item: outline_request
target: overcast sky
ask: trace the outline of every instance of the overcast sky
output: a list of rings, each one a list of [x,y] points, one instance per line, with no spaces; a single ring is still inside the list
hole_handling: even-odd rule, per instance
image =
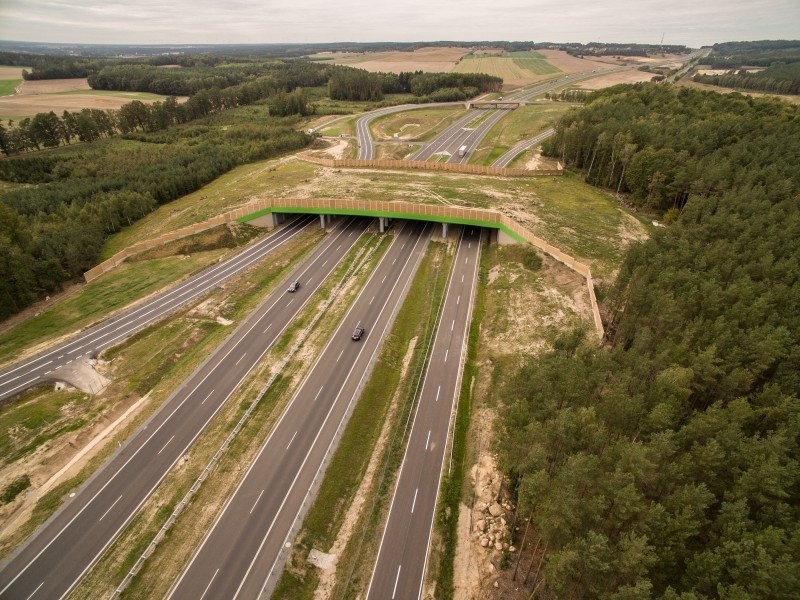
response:
[[[336,42],[475,40],[613,42],[659,43],[663,34],[665,43],[697,47],[725,41],[800,38],[800,0],[364,0],[0,0],[0,40],[72,43],[141,44]]]

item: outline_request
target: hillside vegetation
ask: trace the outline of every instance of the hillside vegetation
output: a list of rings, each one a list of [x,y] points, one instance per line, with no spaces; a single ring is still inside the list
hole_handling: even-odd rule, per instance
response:
[[[542,598],[654,598],[694,600],[709,598],[796,598],[800,593],[800,308],[800,178],[797,167],[800,121],[797,109],[779,102],[644,85],[598,93],[588,106],[560,122],[554,146],[572,166],[592,168],[591,180],[616,186],[624,170],[631,173],[632,201],[662,208],[674,204],[681,212],[676,222],[630,250],[607,304],[611,315],[605,347],[599,349],[579,332],[563,336],[551,352],[526,363],[501,391],[505,407],[499,444],[500,460],[518,495],[520,518],[530,517],[538,549],[532,563]]]
[[[786,94],[800,94],[800,41],[777,40],[779,41],[734,42],[715,44],[712,53],[704,60],[714,69],[731,69],[727,74],[696,74],[693,79],[700,83],[769,93]],[[763,71],[749,72],[741,67],[766,67]]]

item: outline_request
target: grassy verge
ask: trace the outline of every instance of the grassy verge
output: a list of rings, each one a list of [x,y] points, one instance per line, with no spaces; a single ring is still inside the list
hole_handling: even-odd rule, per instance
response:
[[[296,338],[302,326],[294,326],[286,331],[248,380],[193,446],[190,468],[184,474],[179,467],[171,473],[159,489],[157,495],[144,506],[140,527],[129,527],[90,576],[93,580],[85,589],[87,597],[100,597],[105,588],[119,582],[153,537],[233,426],[253,401],[259,402],[253,413],[198,493],[126,591],[126,597],[163,597],[197,546],[224,502],[256,455],[277,419],[292,396],[306,369],[324,345],[343,314],[388,245],[390,238],[369,236],[361,240],[310,304],[304,310],[300,319],[305,326],[320,309],[320,305],[359,257],[361,248],[369,247],[376,250],[357,276],[328,310],[305,341],[300,354],[289,362],[271,388],[259,398],[264,384],[272,369],[285,355],[284,348]],[[168,510],[157,509],[163,501]]]
[[[535,103],[520,107],[510,111],[491,128],[481,143],[481,148],[476,149],[470,157],[469,164],[475,164],[490,165],[498,158],[517,143],[530,138],[550,127],[561,116],[575,105],[562,102],[548,102],[546,103]]]
[[[217,261],[228,249],[243,245],[264,231],[253,227],[239,226],[236,235],[225,228],[199,234],[152,251],[120,266],[113,272],[88,284],[80,286],[76,292],[54,303],[35,316],[0,334],[0,362],[17,358],[21,351],[31,346],[66,334],[89,325],[107,316],[110,312],[119,309],[160,289],[167,285],[197,272]]]
[[[402,112],[389,114],[375,119],[370,123],[370,127],[376,140],[391,140],[396,136],[407,136],[402,139],[417,141],[424,141],[433,138],[450,125],[465,114],[465,109],[445,108],[419,108]]]
[[[117,443],[126,440],[160,405],[169,395],[213,350],[230,333],[230,329],[217,323],[213,318],[189,307],[161,323],[144,330],[103,356],[110,361],[108,370],[114,381],[102,394],[86,405],[92,413],[78,414],[77,418],[83,418],[88,426],[103,422],[105,411],[119,410],[136,402],[146,390],[149,394],[149,401],[132,421],[113,436],[76,476],[62,483],[38,501],[30,518],[2,541],[0,556],[8,553],[56,510],[68,492],[80,485],[96,471],[117,447]],[[217,289],[203,301],[203,305],[214,305],[221,316],[237,321],[245,317],[297,262],[314,247],[323,234],[318,230],[308,230],[274,254],[270,269],[251,269],[226,285],[226,289]],[[41,424],[29,436],[47,435],[53,425],[45,416],[56,410],[52,405],[57,393],[47,390],[40,390],[29,397],[31,408],[24,407],[18,417],[37,420]],[[65,452],[74,453],[62,431],[58,438],[48,436],[54,452],[63,447]],[[17,418],[13,423],[7,423],[3,435],[23,426]],[[34,468],[32,450],[23,457],[29,467]]]
[[[0,96],[9,96],[13,94],[17,86],[22,83],[22,79],[12,79],[8,80],[0,80]]]

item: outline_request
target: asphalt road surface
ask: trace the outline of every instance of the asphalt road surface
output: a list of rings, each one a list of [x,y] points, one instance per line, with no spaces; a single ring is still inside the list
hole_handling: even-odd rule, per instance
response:
[[[246,248],[242,252],[187,279],[173,288],[157,295],[140,305],[90,328],[67,341],[59,344],[46,351],[0,371],[0,400],[21,392],[28,388],[47,381],[58,381],[57,369],[79,359],[97,355],[102,350],[118,343],[138,331],[164,317],[246,269],[295,236],[304,228],[315,220],[312,216],[303,216]]]
[[[214,599],[255,599],[270,592],[281,569],[288,543],[308,506],[323,472],[326,462],[368,375],[427,245],[433,226],[422,222],[408,222],[397,235],[297,391],[234,493],[228,500],[208,534],[167,597],[191,600]],[[360,341],[352,341],[351,335],[358,324],[367,330]]]
[[[367,595],[367,600],[417,599],[421,596],[442,473],[449,467],[445,453],[450,428],[461,387],[462,364],[465,357],[472,304],[477,282],[481,229],[466,227],[455,259],[431,355],[387,521]]]
[[[468,163],[472,154],[479,146],[487,134],[511,109],[473,109],[463,118],[449,127],[411,156],[409,160],[429,160],[436,155],[443,155],[447,158],[446,162],[457,163]],[[554,79],[526,88],[522,88],[506,95],[503,101],[526,101],[571,83],[630,68],[625,67],[603,71],[575,73]],[[470,122],[487,113],[491,112],[473,128],[465,128]],[[467,147],[464,156],[459,155],[460,147]]]
[[[164,403],[157,413],[87,483],[19,550],[0,567],[0,600],[15,599],[29,600],[62,598],[71,590],[134,516],[144,502],[204,429],[358,239],[367,226],[369,219],[350,219],[341,223],[294,272],[289,279],[267,298]],[[287,283],[298,279],[302,282],[300,289],[292,294],[286,292]]]
[[[444,103],[422,104],[407,104],[388,107],[372,111],[359,118],[356,123],[357,137],[359,148],[358,159],[363,160],[374,159],[374,143],[369,126],[370,122],[378,117],[398,112],[424,108],[448,106],[464,106],[464,102],[442,102]]]
[[[494,167],[506,167],[520,154],[526,150],[540,143],[555,133],[555,129],[551,128],[530,139],[521,142],[517,144],[497,159],[492,165]]]

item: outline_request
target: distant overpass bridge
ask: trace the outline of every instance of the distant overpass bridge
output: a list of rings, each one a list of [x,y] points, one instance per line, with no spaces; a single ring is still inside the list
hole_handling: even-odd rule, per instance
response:
[[[526,101],[522,100],[480,100],[478,101],[471,101],[465,102],[466,109],[495,109],[512,110],[526,104]]]

